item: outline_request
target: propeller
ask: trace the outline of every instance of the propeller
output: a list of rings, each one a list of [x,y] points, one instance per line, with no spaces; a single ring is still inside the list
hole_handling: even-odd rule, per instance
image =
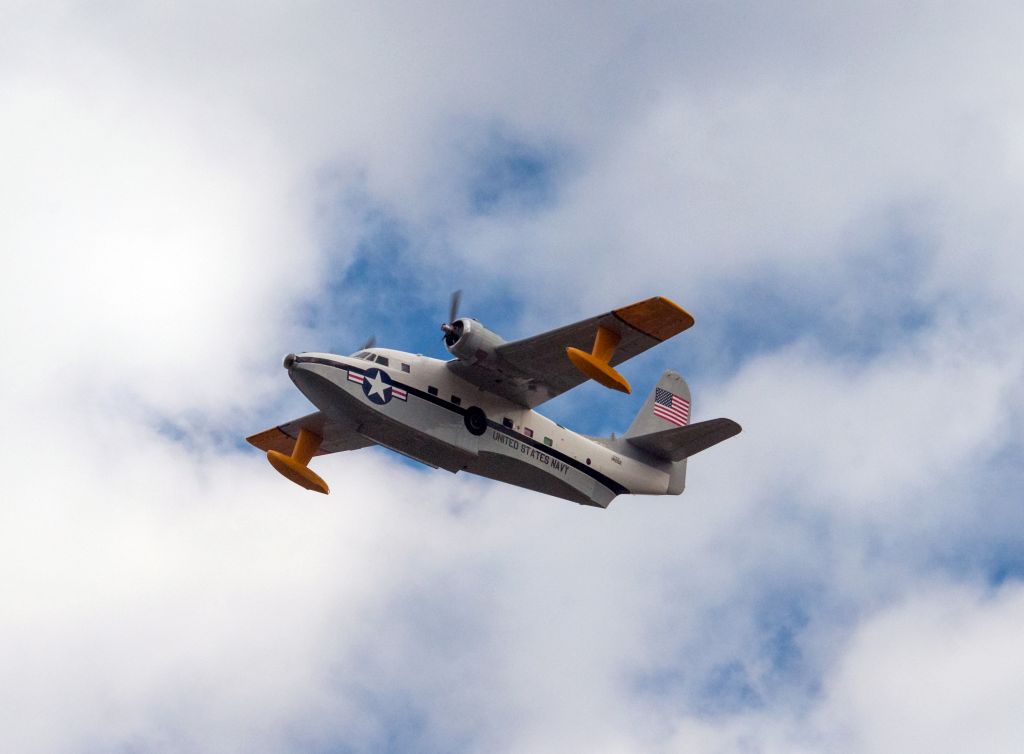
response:
[[[450,304],[448,318],[449,322],[453,322],[457,317],[459,306],[461,301],[462,291],[460,289],[452,292],[450,299]]]
[[[449,347],[455,344],[458,340],[462,333],[463,326],[461,322],[457,320],[458,311],[461,299],[462,291],[458,290],[452,292],[450,299],[449,313],[447,322],[441,325],[441,329],[443,333],[443,342]]]
[[[371,335],[358,350],[363,351],[372,348],[376,343],[376,335]]]

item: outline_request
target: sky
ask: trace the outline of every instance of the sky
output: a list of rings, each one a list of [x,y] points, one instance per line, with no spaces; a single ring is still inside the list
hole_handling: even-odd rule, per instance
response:
[[[0,501],[0,750],[24,752],[310,752],[742,753],[1017,752],[1024,737],[1024,434],[1024,88],[1024,12],[1019,3],[743,2],[292,3],[24,2],[0,1],[0,311],[6,367],[0,374],[3,491]],[[665,367],[689,379],[695,420],[731,416],[745,432],[691,460],[683,497],[621,497],[601,511],[476,478],[419,468],[379,448],[316,459],[333,494],[318,497],[282,480],[242,438],[312,410],[280,366],[284,353],[306,350],[352,353],[372,333],[380,344],[444,358],[438,329],[452,289],[463,289],[463,310],[512,340],[658,294],[694,313],[696,327],[621,367],[636,392],[627,397],[588,383],[543,407],[550,417],[584,433],[622,432]]]

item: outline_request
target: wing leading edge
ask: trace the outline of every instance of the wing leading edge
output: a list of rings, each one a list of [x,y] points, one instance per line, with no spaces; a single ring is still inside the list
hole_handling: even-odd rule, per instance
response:
[[[567,356],[567,347],[590,353],[600,328],[619,336],[614,352],[607,363],[614,367],[694,325],[694,318],[679,306],[664,297],[655,297],[534,336],[502,344],[495,349],[495,360],[486,364],[457,360],[448,362],[448,367],[460,378],[529,408],[533,408],[579,385],[588,379]]]

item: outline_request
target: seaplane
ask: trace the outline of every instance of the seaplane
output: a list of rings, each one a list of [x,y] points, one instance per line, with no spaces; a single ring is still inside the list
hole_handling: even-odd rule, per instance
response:
[[[616,391],[631,393],[631,386],[615,367],[693,326],[693,316],[665,297],[654,297],[531,337],[508,342],[473,318],[457,316],[461,293],[452,294],[447,322],[441,325],[444,344],[453,358],[446,360],[376,346],[373,338],[351,356],[317,352],[289,353],[283,363],[290,379],[318,410],[253,435],[246,440],[265,452],[270,463],[283,477],[308,490],[329,494],[328,484],[308,466],[314,457],[378,445],[433,468],[473,474],[584,505],[605,508],[619,495],[677,495],[684,492],[688,458],[741,432],[741,426],[727,417],[691,422],[692,404],[689,386],[677,372],[665,370],[625,433],[603,437],[584,436],[556,423],[536,410],[540,405],[589,380]]]

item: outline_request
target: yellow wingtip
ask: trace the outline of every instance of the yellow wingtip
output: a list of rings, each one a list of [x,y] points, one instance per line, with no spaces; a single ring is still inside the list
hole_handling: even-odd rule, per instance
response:
[[[614,315],[631,327],[658,340],[663,341],[693,326],[695,320],[691,314],[674,302],[665,297],[657,296],[613,311]]]

